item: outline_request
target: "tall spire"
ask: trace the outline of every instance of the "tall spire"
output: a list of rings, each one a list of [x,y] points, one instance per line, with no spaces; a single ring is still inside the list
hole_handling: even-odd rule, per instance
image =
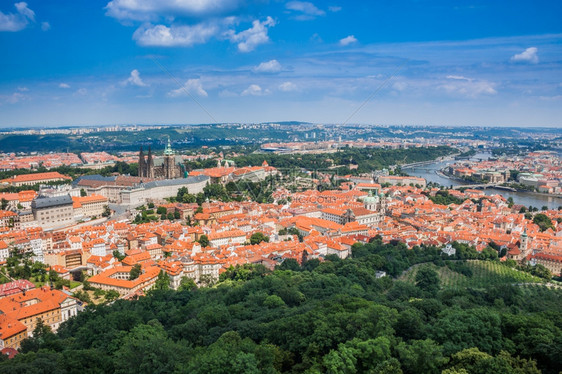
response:
[[[168,136],[168,142],[166,147],[164,151],[164,174],[166,179],[171,179],[176,177],[178,173],[178,168],[177,170],[175,159],[174,152],[171,147],[171,142]]]
[[[174,152],[171,147],[171,142],[169,136],[168,139],[167,145],[164,151],[164,155],[168,156],[169,155],[173,155],[174,153]]]
[[[146,168],[146,174],[145,176],[149,178],[154,178],[154,162],[152,157],[151,146],[149,145],[148,153],[147,157]]]
[[[138,170],[138,176],[141,177],[146,177],[145,172],[145,162],[144,158],[143,149],[141,145],[139,153]]]

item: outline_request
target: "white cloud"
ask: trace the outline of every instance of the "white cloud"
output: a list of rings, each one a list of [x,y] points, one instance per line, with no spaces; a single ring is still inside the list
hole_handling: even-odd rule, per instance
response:
[[[397,91],[404,91],[408,86],[409,85],[405,82],[401,81],[397,82],[395,82],[392,86],[393,89]]]
[[[275,73],[281,71],[282,68],[280,63],[276,60],[275,59],[269,61],[260,63],[258,66],[253,69],[254,72],[263,73]]]
[[[311,36],[310,40],[311,42],[318,43],[322,43],[323,41],[319,34],[318,33],[315,33]]]
[[[244,90],[241,94],[243,96],[260,96],[264,95],[269,94],[269,90],[263,90],[260,86],[255,84],[251,84],[249,87]]]
[[[175,90],[169,91],[168,96],[172,97],[176,97],[191,94],[196,94],[202,97],[207,97],[208,93],[204,90],[200,79],[188,79],[183,86]]]
[[[220,30],[219,26],[213,22],[196,24],[192,26],[178,26],[152,25],[148,24],[140,27],[133,33],[133,38],[139,45],[146,46],[162,46],[166,47],[181,46],[189,47],[195,44],[201,44],[206,42],[212,37],[217,35]]]
[[[87,89],[83,88],[81,88],[76,91],[75,91],[74,95],[77,96],[85,96],[87,93],[88,92]]]
[[[123,85],[132,85],[140,87],[145,87],[148,85],[142,81],[139,71],[135,69],[131,71],[129,78],[122,82]]]
[[[350,35],[340,40],[339,43],[340,45],[345,46],[352,44],[357,42],[357,39],[353,36],[355,35]]]
[[[460,80],[471,81],[471,79],[463,76],[457,75],[447,75],[446,77],[447,79]]]
[[[19,102],[28,98],[27,96],[19,92],[15,92],[10,95],[0,95],[0,104],[4,103],[15,104]]]
[[[5,13],[0,12],[0,31],[9,31],[13,32],[22,30],[28,25],[30,21],[35,23],[35,14],[32,10],[27,7],[27,3],[23,2],[14,3],[17,13]]]
[[[338,6],[331,6],[327,9],[331,12],[337,12],[341,11],[342,7]]]
[[[62,88],[66,89],[70,88],[70,85],[66,83],[61,83],[57,86],[60,88]]]
[[[50,23],[48,22],[43,22],[42,21],[41,26],[42,31],[47,31],[51,29]]]
[[[520,53],[515,55],[511,57],[511,61],[514,62],[519,62],[536,64],[540,61],[537,54],[538,50],[536,47],[531,47]]]
[[[27,3],[23,2],[18,2],[20,3],[15,3],[14,5],[19,13],[30,20],[34,22],[35,20],[35,15],[34,11],[33,11],[27,7]]]
[[[215,14],[220,14],[237,8],[240,4],[240,0],[112,0],[106,5],[107,15],[122,20],[151,21],[158,20],[161,16],[172,18],[177,15],[192,16],[200,17]]]
[[[21,87],[17,87],[17,90],[21,92],[26,92],[30,90],[27,87],[23,86]]]
[[[285,4],[286,9],[300,13],[294,19],[301,20],[309,20],[313,19],[317,16],[324,16],[326,12],[316,7],[313,3],[304,1],[291,1]]]
[[[269,16],[264,22],[257,20],[253,21],[251,28],[238,33],[233,29],[229,27],[238,20],[234,17],[227,17],[222,19],[216,19],[192,25],[175,25],[167,26],[162,24],[154,25],[148,23],[143,25],[136,30],[133,35],[133,39],[141,46],[180,47],[190,47],[196,44],[202,44],[208,42],[211,38],[226,39],[233,43],[237,43],[238,49],[242,52],[249,52],[255,49],[259,45],[269,41],[268,32],[268,28],[275,25],[275,21]]]
[[[236,97],[238,96],[238,94],[229,90],[226,89],[219,92],[219,97],[223,98],[227,98]]]
[[[241,52],[249,52],[255,49],[258,45],[266,43],[269,41],[268,32],[268,28],[275,26],[275,21],[269,15],[266,20],[262,22],[258,20],[254,20],[251,28],[237,33],[230,29],[225,35],[231,42],[238,43],[238,50]]]
[[[7,101],[10,103],[14,104],[22,100],[26,99],[26,96],[23,94],[17,92],[15,93],[14,93],[9,97]]]
[[[296,85],[293,83],[289,81],[285,81],[287,82],[284,82],[279,85],[279,89],[284,92],[296,91],[298,89]]]
[[[495,84],[484,80],[476,80],[474,79],[456,75],[450,75],[446,77],[449,81],[448,81],[441,85],[439,87],[448,93],[473,98],[482,95],[494,95],[498,93],[495,88]]]
[[[554,96],[539,96],[539,99],[543,101],[562,101],[562,95],[558,95]]]

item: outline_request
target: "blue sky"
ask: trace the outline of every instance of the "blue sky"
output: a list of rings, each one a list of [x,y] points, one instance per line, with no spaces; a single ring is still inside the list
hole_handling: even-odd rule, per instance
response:
[[[505,126],[562,126],[562,1],[466,1],[382,0],[378,1],[184,0],[28,0],[24,2],[0,0],[0,127],[33,126],[175,123],[248,122],[299,120],[320,123],[342,123]]]

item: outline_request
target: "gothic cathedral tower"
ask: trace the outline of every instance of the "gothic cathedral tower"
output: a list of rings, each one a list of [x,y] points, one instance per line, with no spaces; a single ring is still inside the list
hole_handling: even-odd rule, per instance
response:
[[[160,163],[160,158],[156,158],[156,166],[150,146],[147,155],[145,158],[142,147],[140,148],[139,155],[139,161],[138,174],[140,178],[157,179],[169,179],[180,178],[182,173],[181,166],[176,164],[175,153],[172,149],[170,139],[168,139],[167,145],[164,151],[162,163]]]
[[[152,156],[151,149],[150,145],[149,147],[146,164],[146,177],[151,178],[155,178],[154,171],[154,162]]]
[[[139,153],[138,170],[138,176],[142,178],[143,177],[147,177],[146,172],[145,161],[142,147],[141,145]]]
[[[164,151],[164,171],[165,179],[172,179],[176,177],[175,169],[176,171],[176,169],[174,152],[171,147],[170,138],[168,138],[168,142],[166,147]]]

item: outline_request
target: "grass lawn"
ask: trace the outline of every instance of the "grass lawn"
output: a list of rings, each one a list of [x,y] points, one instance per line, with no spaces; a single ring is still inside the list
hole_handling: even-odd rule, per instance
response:
[[[95,296],[95,291],[89,290],[90,291],[86,291],[90,297],[92,304],[96,304],[94,305],[100,304],[106,301],[104,295],[102,295],[97,298]]]
[[[420,267],[428,266],[434,269],[439,275],[441,282],[441,287],[446,288],[461,289],[469,287],[478,288],[484,288],[491,285],[527,283],[538,283],[536,284],[546,283],[544,279],[539,278],[527,273],[513,269],[498,262],[473,260],[475,261],[467,261],[467,265],[473,271],[473,276],[469,277],[451,270],[447,266],[439,267],[433,264],[420,264],[414,266],[400,277],[401,280],[414,284],[416,275]]]
[[[82,284],[81,282],[74,281],[70,281],[70,289],[72,289]]]

